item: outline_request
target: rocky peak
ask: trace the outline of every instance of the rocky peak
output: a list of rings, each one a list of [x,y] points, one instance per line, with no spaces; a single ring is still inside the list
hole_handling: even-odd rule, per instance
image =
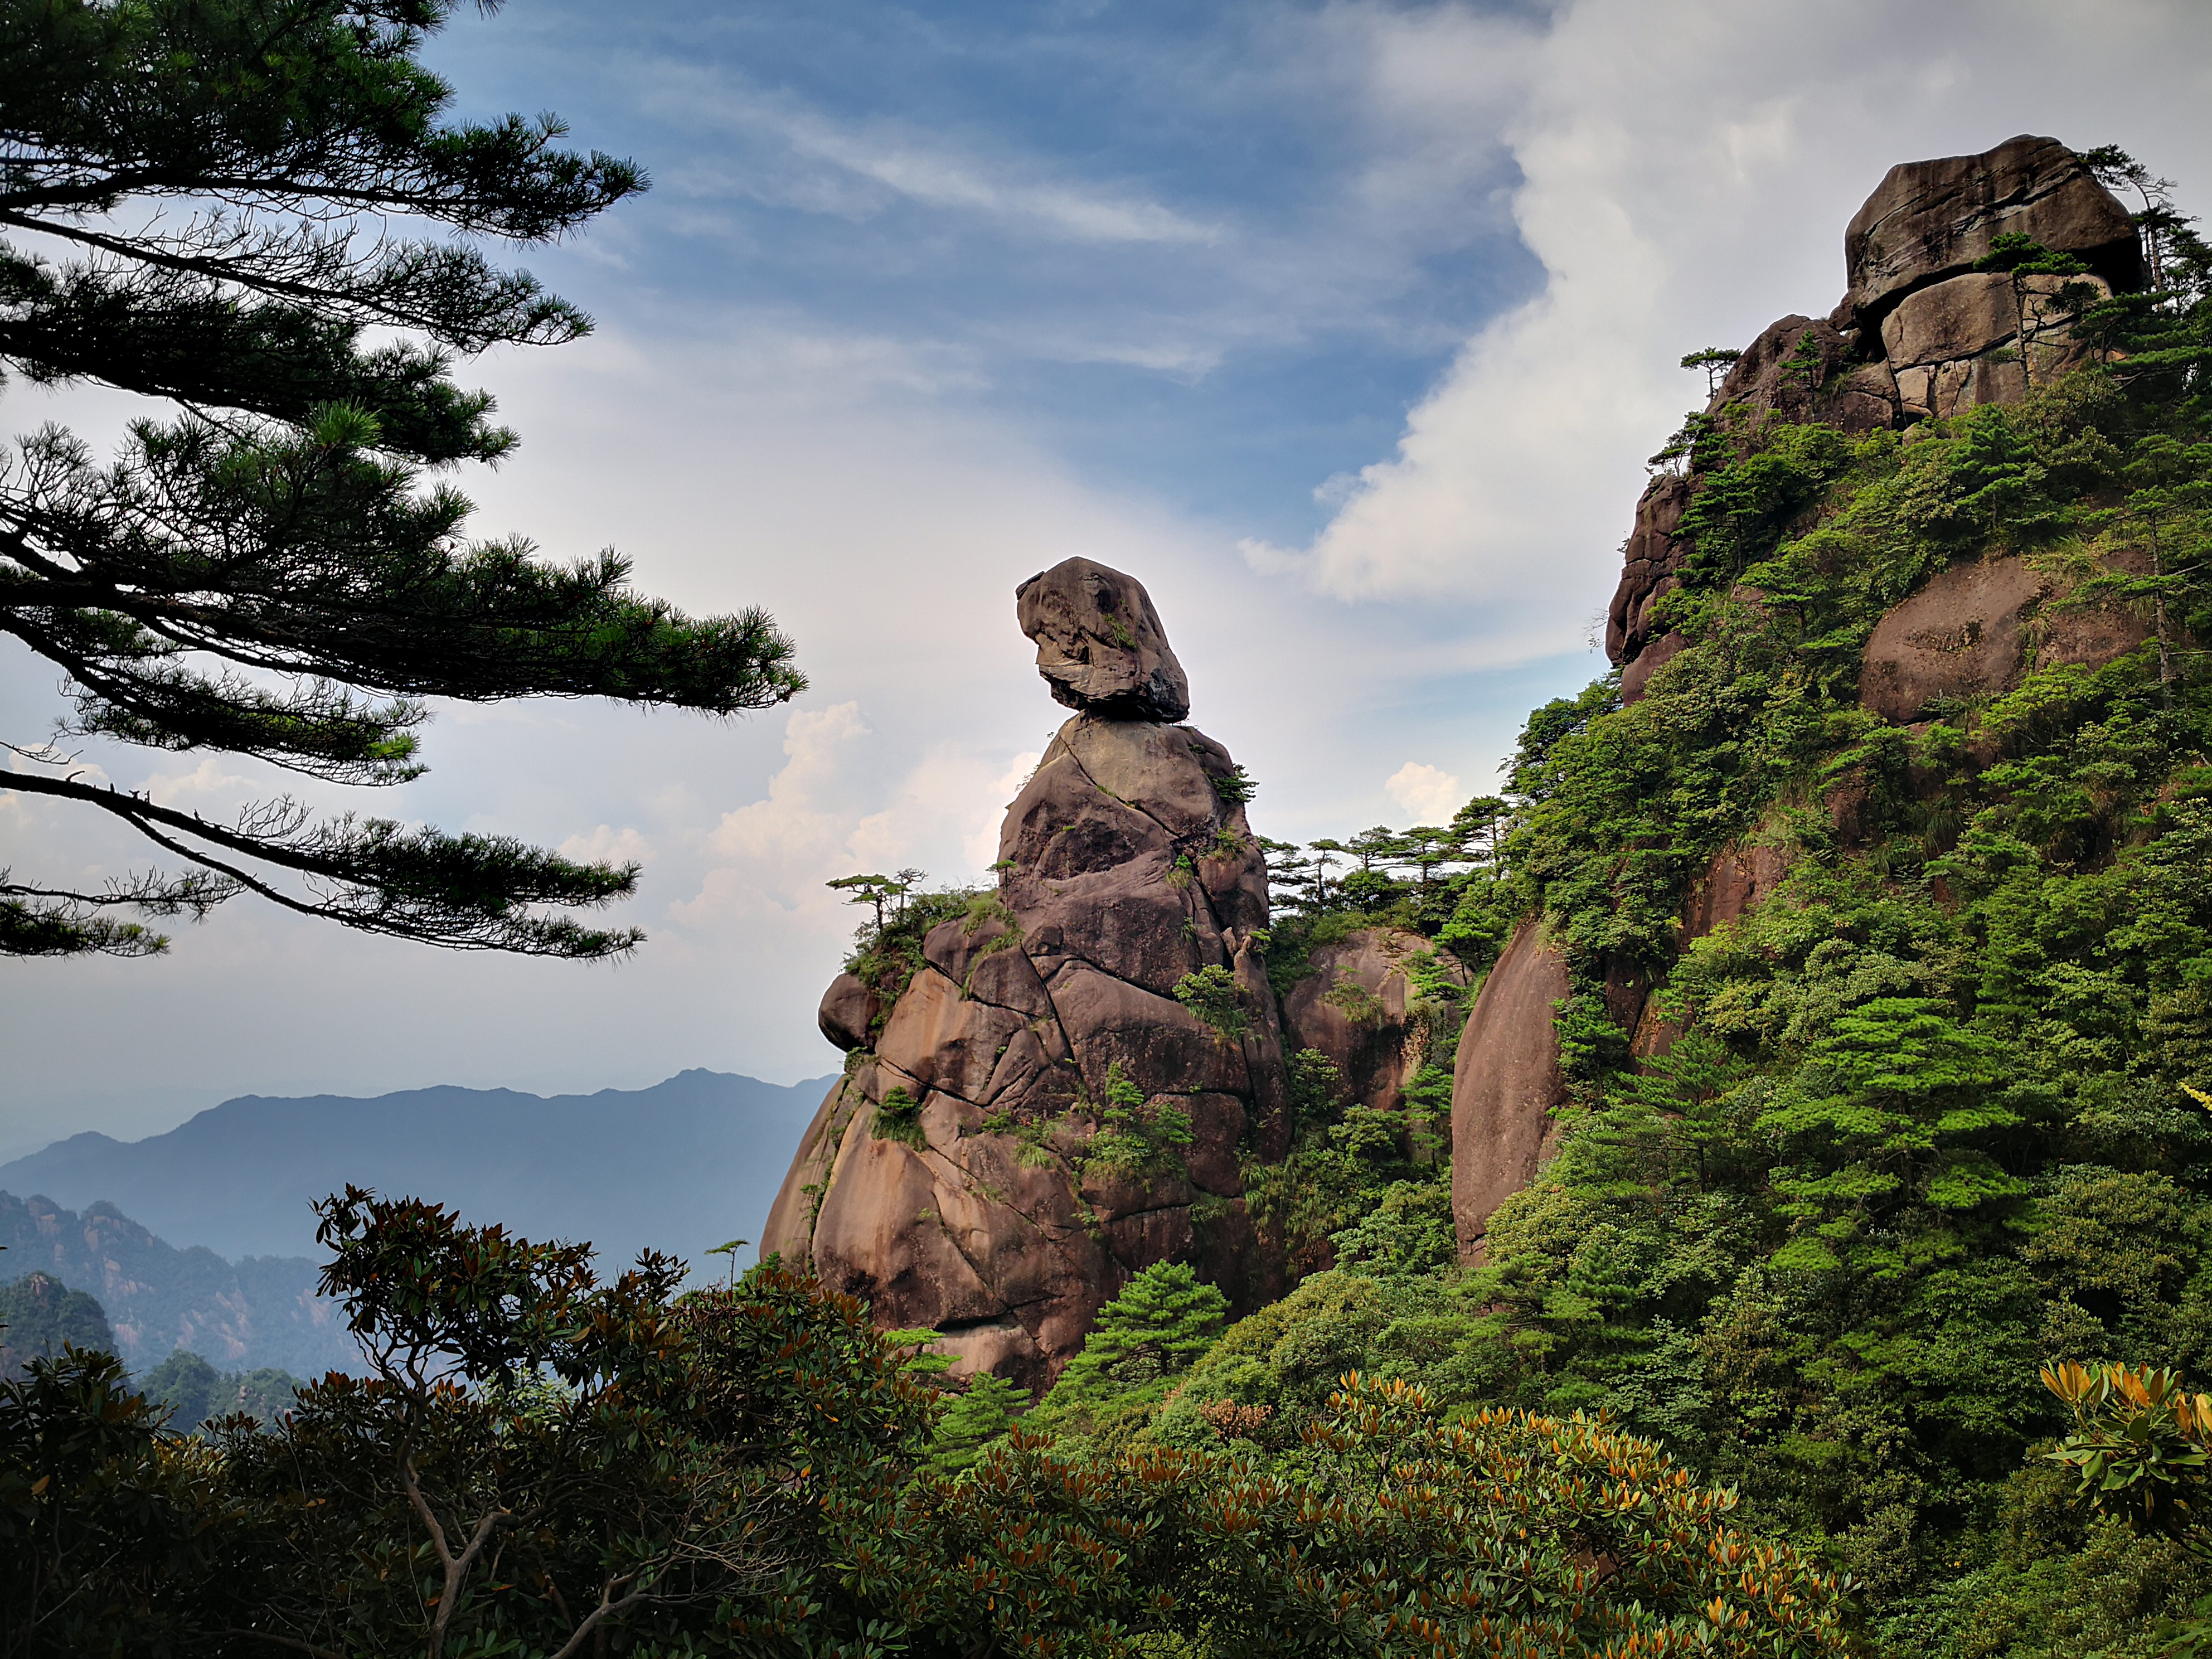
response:
[[[2108,293],[2139,289],[2144,277],[2140,245],[2128,213],[2072,151],[2054,139],[2024,135],[1978,155],[1906,163],[1893,167],[1850,222],[1844,238],[1846,295],[1825,320],[1792,314],[1770,325],[1743,351],[1707,407],[1709,416],[1735,408],[1863,433],[1954,416],[1978,404],[2019,402],[2034,385],[2079,364],[2080,350],[2051,301],[2065,278],[2011,276],[1972,269],[2002,233],[2022,233],[2048,249],[2076,256],[2089,268],[2088,283]],[[1623,698],[1634,702],[1650,677],[1684,642],[1657,620],[1658,604],[1674,586],[1684,550],[1675,532],[1695,487],[1695,477],[1661,472],[1639,501],[1606,628],[1608,657],[1623,668]]]
[[[2002,233],[2022,233],[2044,246],[2073,252],[2117,291],[2139,288],[2143,279],[2142,250],[2127,210],[2090,173],[2079,156],[2054,138],[2021,135],[1983,154],[1903,163],[1893,167],[1850,222],[1844,237],[1848,290],[1831,320],[1838,329],[1875,328],[1909,295],[1925,288],[1968,273]]]
[[[1707,416],[1825,423],[1856,434],[1948,418],[1978,404],[2014,403],[2081,361],[2054,295],[2064,278],[1974,270],[2001,234],[2015,233],[2083,262],[2090,285],[2108,293],[2140,289],[2145,273],[2130,216],[2071,150],[2050,137],[2021,137],[1984,153],[1893,167],[1851,221],[1844,239],[1846,295],[1825,319],[1792,313],[1768,326],[1738,357],[1705,410]],[[1862,707],[1886,720],[1907,726],[1942,701],[1999,694],[2041,663],[2104,664],[2142,641],[2145,623],[2118,608],[2076,604],[2051,607],[2056,579],[2016,555],[1997,555],[1945,570],[1883,617],[1864,648],[1859,685]],[[1553,1148],[1553,1110],[1566,1100],[1553,1012],[1572,989],[1565,958],[1534,918],[1522,924],[1485,981],[1459,1044],[1454,1097],[1455,1206],[1463,1252],[1480,1258],[1491,1212],[1530,1180]],[[1657,474],[1639,499],[1606,631],[1626,702],[1640,698],[1651,676],[1689,644],[1662,620],[1686,550],[1679,529],[1704,480],[1696,470]],[[1685,944],[1736,919],[1778,886],[1788,863],[1782,848],[1754,843],[1721,848],[1685,896],[1678,937]],[[1608,971],[1603,986],[1607,1012],[1640,1060],[1664,1051],[1676,1034],[1638,973]],[[1839,836],[1856,835],[1848,787],[1828,800]]]
[[[1037,645],[1037,666],[1056,701],[1073,709],[1109,719],[1176,723],[1189,714],[1188,684],[1146,589],[1133,578],[1087,559],[1074,556],[1024,581],[1016,589],[1018,616],[1022,630]]]
[[[961,1374],[991,1370],[1029,1386],[1046,1382],[1079,1348],[1095,1312],[1133,1273],[1159,1261],[1190,1261],[1241,1305],[1254,1306],[1274,1286],[1243,1203],[1239,1145],[1279,1155],[1289,1127],[1279,1017],[1259,951],[1268,915],[1264,857],[1244,816],[1249,785],[1224,746],[1184,724],[1188,684],[1142,584],[1090,560],[1071,559],[1019,586],[1016,610],[1054,698],[1074,709],[1005,816],[998,887],[859,975],[842,975],[823,1000],[822,1030],[853,1056],[807,1133],[769,1221],[763,1248],[810,1259],[826,1284],[869,1300],[878,1324],[939,1329]]]

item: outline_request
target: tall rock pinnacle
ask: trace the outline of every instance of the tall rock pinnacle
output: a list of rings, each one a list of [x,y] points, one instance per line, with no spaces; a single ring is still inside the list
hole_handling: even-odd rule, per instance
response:
[[[809,1260],[828,1285],[869,1300],[878,1325],[938,1328],[961,1371],[993,1370],[1029,1385],[1044,1382],[1078,1349],[1096,1311],[1134,1273],[1161,1260],[1189,1260],[1240,1304],[1254,1306],[1273,1288],[1243,1199],[1240,1145],[1279,1158],[1289,1128],[1279,1017],[1255,939],[1268,919],[1264,856],[1244,817],[1248,784],[1223,747],[1186,725],[1188,684],[1141,583],[1089,560],[1070,559],[1020,585],[1017,612],[1054,698],[1074,709],[1005,817],[997,887],[919,935],[880,940],[823,998],[822,1029],[853,1057],[808,1131],[769,1221],[763,1248]]]

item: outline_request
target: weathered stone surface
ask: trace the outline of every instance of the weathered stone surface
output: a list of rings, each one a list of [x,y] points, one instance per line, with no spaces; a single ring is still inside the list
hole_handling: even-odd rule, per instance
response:
[[[2059,662],[2099,665],[2142,644],[2151,635],[2150,619],[2118,607],[2069,602],[2020,557],[2005,556],[1945,570],[1883,617],[1865,647],[1860,684],[1861,704],[1895,723],[1917,721],[1938,699],[1986,696],[2011,690],[2033,668]]]
[[[1716,410],[1737,403],[1793,421],[1826,420],[1841,426],[1833,405],[1835,396],[1847,386],[1856,393],[1867,390],[1863,382],[1849,380],[1856,343],[1827,322],[1792,314],[1768,325],[1733,365],[1709,407]],[[1886,407],[1867,426],[1889,424]]]
[[[871,1113],[861,1112],[848,1125],[812,1234],[812,1260],[825,1285],[869,1302],[878,1325],[902,1327],[994,1319],[1009,1311],[939,1224],[939,1201],[935,1183],[921,1152],[903,1142],[874,1134]]]
[[[1164,847],[1135,855],[1117,869],[1036,885],[1036,891],[1024,891],[1025,950],[1040,971],[1048,975],[1069,961],[1111,963],[1116,975],[1159,996],[1171,996],[1175,984],[1207,963],[1222,959],[1221,932],[1209,914],[1194,915],[1188,875],[1177,884],[1172,852]]]
[[[817,1196],[826,1179],[849,1113],[848,1091],[858,1097],[849,1079],[841,1078],[832,1085],[801,1138],[799,1147],[766,1219],[759,1248],[762,1258],[779,1253],[795,1262],[809,1260]]]
[[[2046,247],[2073,252],[2117,288],[2137,288],[2142,280],[2142,253],[2126,209],[2096,181],[2073,152],[2054,139],[2022,135],[1982,154],[1900,164],[1891,170],[1847,227],[1844,240],[1848,290],[1836,317],[1839,325],[1880,324],[1890,308],[1914,290],[1970,270],[2002,232],[2022,233]]]
[[[1544,941],[1537,921],[1522,923],[1486,981],[1460,1038],[1453,1095],[1453,1204],[1462,1258],[1478,1260],[1490,1217],[1503,1201],[1533,1179],[1551,1146],[1553,1121],[1550,1112],[1567,1098],[1553,1024],[1554,1005],[1571,994],[1565,960]]]
[[[1419,994],[1407,969],[1418,957],[1453,984],[1468,984],[1465,967],[1420,935],[1394,928],[1363,929],[1313,951],[1309,970],[1283,1000],[1283,1025],[1292,1047],[1320,1052],[1333,1062],[1345,1079],[1349,1102],[1376,1108],[1395,1108],[1426,1057],[1425,1031],[1414,1013]]]
[[[1048,984],[1063,1030],[1067,1036],[1093,1098],[1103,1100],[1113,1066],[1141,1088],[1156,1079],[1180,1081],[1186,1088],[1243,1094],[1249,1091],[1249,1081],[1242,1047],[1224,1038],[1170,999],[1157,995],[1082,962],[1070,962]]]
[[[1023,583],[1016,590],[1021,629],[1037,644],[1037,665],[1055,700],[1072,708],[1116,719],[1172,723],[1182,721],[1190,711],[1188,684],[1145,587],[1133,578],[1084,558],[1070,558]]]
[[[1865,647],[1860,688],[1862,705],[1895,722],[1914,721],[1938,697],[1970,697],[2001,691],[2016,684],[2022,666],[2022,624],[2045,594],[2044,582],[2022,560],[2007,556],[1945,570],[1881,618]]]
[[[1235,763],[1218,743],[1159,717],[1184,713],[1183,678],[1140,586],[1102,567],[1072,560],[1021,589],[1021,616],[1056,696],[1078,706],[1006,814],[999,892],[925,935],[921,966],[874,1031],[866,1055],[803,1145],[770,1231],[787,1255],[809,1255],[826,1281],[874,1299],[877,1322],[945,1329],[957,1375],[988,1367],[1030,1388],[1044,1383],[1079,1346],[1092,1315],[1134,1272],[1160,1259],[1191,1260],[1242,1305],[1280,1286],[1243,1208],[1240,1146],[1281,1152],[1289,1131],[1279,1022],[1253,933],[1267,924],[1264,859],[1231,787]],[[1192,1144],[1129,1179],[1088,1154],[1115,1090],[1188,1115]],[[1195,1018],[1172,994],[1181,980],[1207,968],[1228,970],[1241,990],[1248,1030],[1231,1038]],[[875,1106],[896,1086],[919,1102],[920,1147],[878,1133]],[[847,987],[834,993],[842,1031],[867,1039],[872,1016]],[[825,1189],[817,1214],[805,1186]]]
[[[1625,706],[1640,700],[1656,672],[1687,647],[1687,638],[1679,631],[1670,631],[1644,647],[1623,669],[1621,682],[1621,698]]]
[[[1183,1159],[1191,1182],[1199,1188],[1221,1197],[1241,1196],[1245,1187],[1237,1151],[1245,1127],[1244,1102],[1235,1095],[1218,1094],[1192,1097],[1180,1103],[1192,1118],[1194,1139]]]
[[[1012,1010],[1031,1019],[1051,1017],[1051,1004],[1033,962],[1016,943],[973,957],[964,981],[968,994],[981,1001]]]
[[[1618,663],[1632,659],[1646,643],[1643,609],[1662,580],[1671,574],[1680,557],[1673,538],[1693,488],[1688,477],[1665,473],[1651,480],[1638,503],[1631,534],[1624,550],[1624,573],[1607,611],[1607,648],[1611,659]]]
[[[2020,331],[2011,280],[2002,273],[1968,273],[1910,294],[1881,324],[1881,335],[1888,362],[1897,365],[1919,365],[1973,356],[2014,338]]]
[[[975,1103],[986,1099],[994,1071],[1024,1019],[1016,1012],[970,998],[942,974],[927,968],[917,973],[896,1004],[877,1043],[877,1054],[922,1085]]]
[[[1703,937],[1724,926],[1732,925],[1777,888],[1790,866],[1787,850],[1777,845],[1756,844],[1746,848],[1732,842],[1717,853],[1685,900],[1681,921],[1683,943]]]
[[[841,974],[825,992],[817,1017],[822,1034],[835,1045],[848,1052],[866,1048],[871,1041],[871,1023],[879,1006],[871,989],[852,974]]]
[[[2026,277],[2017,295],[2010,278],[2002,273],[1970,273],[1915,291],[1900,302],[1882,324],[1882,342],[1899,384],[1901,409],[1916,416],[1948,417],[1979,403],[2018,401],[2030,388],[2030,370],[2039,385],[2077,365],[2081,355],[2059,309],[2058,292],[2068,279],[2053,276]],[[2110,292],[2100,280],[2079,279],[2098,292]],[[2028,334],[2025,347],[2021,340],[2023,323]]]

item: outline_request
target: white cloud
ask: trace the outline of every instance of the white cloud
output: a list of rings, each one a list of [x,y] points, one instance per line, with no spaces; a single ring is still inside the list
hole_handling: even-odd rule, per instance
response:
[[[1478,658],[1504,662],[1571,648],[1594,597],[1608,588],[1645,454],[1656,447],[1694,391],[1673,359],[1708,343],[1741,344],[1775,316],[1824,313],[1843,292],[1840,229],[1890,162],[1984,149],[2022,131],[2051,132],[2081,147],[2117,139],[2166,171],[2212,185],[2212,146],[2196,112],[2212,86],[2212,11],[2176,0],[2140,0],[2102,9],[2094,31],[2057,0],[1975,0],[1942,8],[1887,0],[1807,9],[1741,0],[1656,8],[1638,0],[1577,0],[1514,59],[1522,79],[1504,132],[1524,179],[1512,204],[1523,239],[1547,271],[1544,291],[1474,336],[1408,418],[1395,454],[1361,471],[1326,526],[1305,549],[1241,544],[1256,571],[1298,571],[1315,589],[1345,600],[1446,596],[1485,605]],[[1479,102],[1468,120],[1478,130],[1495,119]]]
[[[212,756],[204,759],[189,773],[153,775],[143,787],[143,792],[156,805],[174,806],[193,797],[236,796],[247,789],[247,779],[227,769],[222,758]]]
[[[842,808],[842,765],[847,746],[870,734],[856,702],[845,702],[818,710],[795,710],[786,722],[785,764],[769,781],[766,797],[724,813],[705,842],[709,856],[720,860],[708,871],[699,896],[688,905],[672,906],[672,916],[703,921],[701,907],[754,908],[764,904],[787,910],[806,906],[822,881],[837,874],[853,815]]]
[[[653,860],[654,848],[635,826],[626,826],[618,830],[603,822],[587,835],[571,836],[559,844],[557,850],[562,857],[579,862],[646,865]]]
[[[1027,782],[1042,759],[1042,751],[1031,750],[1017,755],[1005,773],[991,785],[988,797],[1000,804],[963,841],[963,850],[969,869],[987,871],[999,858],[1000,831],[1005,811]]]
[[[793,164],[769,172],[725,173],[697,167],[677,174],[677,188],[696,197],[739,193],[806,211],[864,218],[896,196],[933,208],[989,216],[1051,238],[1089,244],[1203,244],[1215,240],[1221,232],[1137,194],[1042,175],[1036,164],[971,154],[939,137],[884,120],[841,121],[789,94],[736,85],[721,77],[656,64],[653,102],[705,123],[770,136],[784,147]]]
[[[1408,761],[1386,781],[1382,787],[1393,800],[1418,823],[1444,824],[1467,799],[1459,779],[1432,765]]]

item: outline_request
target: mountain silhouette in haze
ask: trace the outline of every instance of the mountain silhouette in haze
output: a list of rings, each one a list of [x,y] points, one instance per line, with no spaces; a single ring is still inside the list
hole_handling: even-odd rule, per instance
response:
[[[527,1237],[592,1241],[602,1271],[617,1270],[647,1246],[689,1258],[702,1273],[715,1267],[702,1253],[733,1237],[757,1240],[782,1173],[830,1079],[781,1085],[696,1068],[646,1089],[546,1097],[510,1091],[439,1086],[366,1098],[240,1097],[202,1112],[173,1131],[127,1143],[94,1132],[78,1134],[0,1167],[0,1192],[42,1196],[71,1210],[106,1204],[175,1247],[203,1247],[222,1257],[319,1257],[311,1202],[349,1183],[453,1206],[471,1223],[497,1222]],[[14,1278],[9,1259],[0,1255],[0,1279]]]

